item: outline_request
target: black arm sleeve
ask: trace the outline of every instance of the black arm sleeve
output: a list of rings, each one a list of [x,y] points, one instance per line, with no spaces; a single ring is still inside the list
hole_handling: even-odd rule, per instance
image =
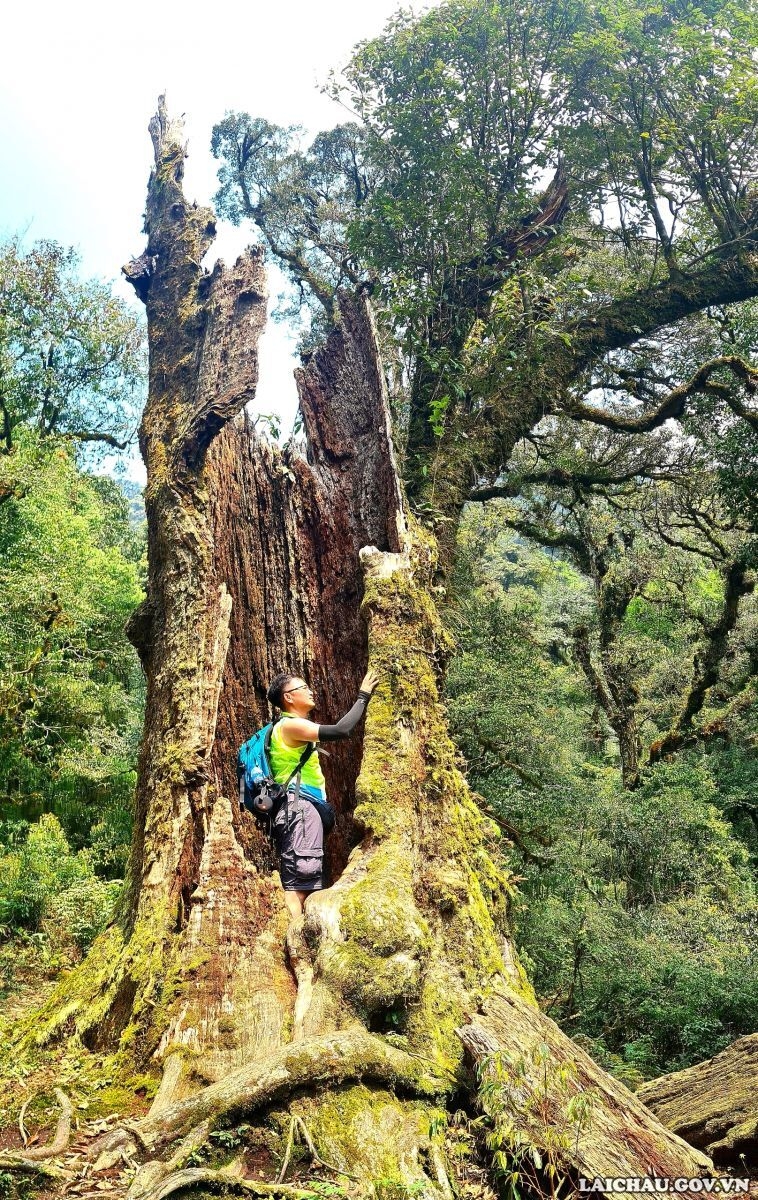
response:
[[[371,693],[360,691],[357,700],[350,710],[335,724],[329,725],[319,725],[318,740],[322,742],[345,739],[351,735],[364,713],[367,705],[371,697]]]

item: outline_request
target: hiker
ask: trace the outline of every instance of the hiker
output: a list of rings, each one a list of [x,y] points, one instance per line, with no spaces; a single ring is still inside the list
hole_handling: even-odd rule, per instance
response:
[[[340,740],[349,737],[359,723],[378,681],[376,673],[369,670],[362,680],[357,700],[348,712],[335,724],[317,724],[307,718],[316,705],[309,685],[299,676],[283,672],[272,681],[267,693],[268,699],[282,714],[271,730],[269,753],[271,774],[277,783],[288,785],[288,802],[281,806],[274,819],[274,833],[280,857],[280,873],[287,907],[293,920],[301,918],[306,895],[323,888],[323,834],[334,825],[334,812],[326,800],[324,776],[315,750],[318,743]]]

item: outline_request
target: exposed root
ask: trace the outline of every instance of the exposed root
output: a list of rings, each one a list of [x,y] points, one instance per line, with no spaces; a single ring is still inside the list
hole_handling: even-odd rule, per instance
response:
[[[277,1180],[281,1183],[285,1178],[294,1143],[294,1133],[298,1130],[308,1151],[312,1166],[316,1168],[323,1168],[337,1174],[353,1180],[357,1178],[344,1170],[334,1166],[322,1159],[317,1150],[314,1142],[303,1119],[297,1115],[293,1115],[291,1118],[285,1155]]]
[[[151,1105],[150,1114],[154,1116],[170,1106],[182,1074],[183,1066],[183,1056],[179,1053],[168,1054],[163,1064],[161,1082]]]
[[[221,1080],[155,1114],[153,1110],[139,1122],[126,1122],[92,1146],[93,1173],[110,1168],[120,1161],[131,1163],[135,1156],[150,1159],[140,1166],[129,1187],[128,1200],[161,1200],[175,1191],[206,1185],[262,1195],[304,1196],[308,1194],[282,1183],[268,1184],[242,1179],[228,1168],[219,1172],[183,1166],[192,1151],[205,1144],[212,1129],[226,1121],[275,1104],[299,1089],[366,1080],[402,1087],[419,1096],[437,1096],[450,1090],[453,1080],[441,1076],[427,1060],[395,1048],[362,1027],[286,1045],[267,1057],[248,1064]],[[314,1165],[351,1179],[349,1173],[322,1160],[303,1120],[297,1115],[292,1123],[279,1180],[283,1179],[290,1161],[296,1130],[302,1137]],[[159,1156],[170,1146],[174,1151],[164,1163]]]
[[[452,1080],[441,1076],[432,1065],[388,1044],[381,1037],[367,1033],[362,1027],[286,1045],[265,1058],[247,1064],[224,1079],[210,1085],[155,1115],[150,1114],[141,1121],[128,1126],[128,1130],[147,1153],[153,1155],[206,1120],[215,1125],[225,1118],[246,1114],[279,1101],[298,1089],[361,1080],[398,1084],[419,1095],[436,1096],[450,1090]],[[124,1147],[123,1127],[101,1145],[102,1152],[111,1149],[116,1139]]]
[[[297,994],[293,1016],[293,1042],[300,1042],[303,1038],[303,1023],[311,1002],[313,991],[313,965],[311,955],[304,936],[304,920],[290,922],[286,936],[286,944],[289,961],[297,982]]]
[[[145,1194],[145,1200],[163,1200],[175,1193],[200,1188],[222,1191],[226,1194],[238,1194],[267,1197],[287,1197],[291,1200],[311,1200],[313,1192],[294,1185],[279,1183],[267,1183],[241,1177],[236,1171],[228,1168],[217,1170],[202,1168],[186,1168],[167,1176],[153,1189]]]
[[[307,1148],[313,1165],[320,1166],[328,1166],[320,1158],[316,1150],[315,1145],[305,1124],[301,1117],[293,1116],[293,1125],[300,1130]]]
[[[207,1144],[210,1130],[210,1121],[204,1121],[193,1129],[181,1142],[171,1157],[164,1162],[152,1160],[139,1167],[128,1189],[127,1200],[140,1200],[155,1190],[166,1178],[186,1168],[185,1164],[190,1155]]]
[[[69,1181],[73,1178],[71,1172],[51,1164],[40,1161],[31,1161],[26,1155],[4,1152],[0,1154],[0,1169],[35,1174],[57,1181]]]
[[[443,1154],[439,1146],[433,1143],[430,1147],[430,1156],[436,1179],[444,1200],[454,1200],[454,1192],[447,1171]]]
[[[284,1157],[280,1171],[277,1177],[277,1182],[284,1182],[292,1151],[294,1142],[295,1120],[297,1119],[293,1116],[290,1121],[288,1136]]]
[[[5,1154],[0,1157],[0,1165],[21,1170],[34,1170],[37,1163],[59,1156],[67,1148],[70,1138],[73,1107],[65,1093],[60,1089],[55,1089],[55,1094],[61,1109],[55,1134],[52,1141],[44,1146],[28,1148],[23,1119],[29,1100],[23,1105],[19,1118],[19,1128],[25,1147],[22,1154]],[[48,1170],[41,1174],[51,1174]]]
[[[92,1173],[96,1174],[108,1170],[120,1161],[130,1162],[139,1151],[140,1142],[133,1132],[131,1123],[115,1129],[94,1144],[90,1150],[91,1156],[97,1153],[97,1157],[92,1168]]]
[[[19,1113],[18,1126],[23,1145],[25,1148],[27,1146],[29,1139],[27,1131],[24,1122],[25,1113],[31,1101],[32,1097],[29,1097],[23,1104]]]
[[[208,1141],[211,1125],[210,1121],[204,1121],[194,1128],[180,1144],[172,1157],[165,1164],[167,1174],[180,1169],[191,1154],[205,1145]]]

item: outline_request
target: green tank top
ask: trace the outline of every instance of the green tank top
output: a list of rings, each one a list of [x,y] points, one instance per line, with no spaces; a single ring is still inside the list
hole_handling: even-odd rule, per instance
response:
[[[286,745],[281,738],[281,726],[290,714],[284,714],[282,718],[273,726],[269,755],[269,763],[275,782],[284,783],[296,767],[305,748],[303,745],[293,748]],[[317,753],[313,753],[302,768],[301,781],[304,785],[320,789],[325,794],[325,780]]]

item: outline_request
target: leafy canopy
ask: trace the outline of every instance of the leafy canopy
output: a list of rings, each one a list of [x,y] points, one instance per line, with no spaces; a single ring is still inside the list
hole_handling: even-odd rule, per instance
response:
[[[456,521],[472,484],[505,472],[514,444],[546,414],[568,411],[574,418],[626,429],[643,418],[651,430],[708,393],[754,428],[758,417],[739,398],[740,387],[756,380],[738,352],[694,383],[673,415],[666,390],[685,384],[690,363],[671,354],[662,378],[658,369],[671,328],[758,292],[753,255],[758,219],[758,96],[752,52],[758,38],[758,5],[727,0],[633,0],[531,2],[448,0],[419,18],[400,12],[381,35],[360,45],[332,91],[358,119],[302,146],[301,132],[231,113],[214,130],[213,149],[220,162],[218,204],[223,216],[254,220],[305,296],[329,315],[335,287],[346,283],[371,288],[390,355],[397,355],[394,401],[409,497],[438,530]],[[608,412],[595,412],[598,385],[611,403]]]
[[[146,359],[143,326],[135,313],[100,281],[80,279],[78,254],[52,241],[38,241],[26,252],[17,237],[0,244],[0,435],[7,451],[12,448],[20,426],[34,426],[43,436],[66,435],[84,442],[122,448],[132,437],[143,399]]]
[[[476,264],[485,294],[503,279],[495,268],[503,237],[533,212],[536,199],[563,160],[576,218],[567,236],[579,249],[583,230],[601,229],[653,272],[657,256],[680,251],[690,260],[745,235],[754,202],[750,191],[758,170],[758,88],[751,51],[758,37],[756,4],[711,0],[697,5],[646,0],[629,3],[556,0],[549,4],[450,0],[418,18],[402,12],[393,17],[382,36],[359,45],[342,77],[332,79],[332,91],[360,120],[319,135],[308,149],[301,148],[302,131],[231,113],[214,128],[212,149],[220,160],[218,206],[229,219],[253,218],[302,283],[311,282],[301,265],[320,252],[333,268],[319,272],[319,299],[349,273],[382,280],[394,291],[408,287],[421,307],[440,300],[440,288]]]
[[[647,771],[637,791],[622,788],[614,742],[571,650],[571,628],[588,619],[595,601],[581,574],[550,550],[542,550],[501,527],[496,510],[467,509],[460,532],[455,604],[448,617],[459,646],[448,675],[448,704],[454,736],[469,763],[469,777],[503,831],[502,852],[508,867],[522,878],[512,912],[520,953],[546,1009],[605,1066],[630,1083],[700,1061],[755,1028],[758,973],[755,891],[754,710],[745,710],[730,739],[715,740]],[[648,564],[652,600],[642,599],[624,632],[625,645],[645,697],[649,720],[667,721],[666,707],[681,684],[692,635],[667,584],[672,564],[659,555]],[[683,581],[688,605],[699,601],[705,613],[718,597],[709,593],[697,561]]]

